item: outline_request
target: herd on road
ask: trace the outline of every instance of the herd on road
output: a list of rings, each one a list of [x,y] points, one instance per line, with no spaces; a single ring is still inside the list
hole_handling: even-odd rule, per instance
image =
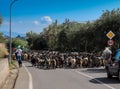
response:
[[[55,51],[32,51],[28,53],[24,53],[22,57],[23,60],[31,62],[33,66],[35,66],[39,68],[45,68],[49,69],[53,68],[51,69],[60,68],[86,68],[97,67],[104,66],[105,64],[104,59],[103,61],[102,57],[94,55],[96,54],[84,53],[73,52],[71,53],[62,53]],[[13,59],[17,58],[15,56],[15,54],[12,55]]]
[[[35,67],[42,69],[49,69],[64,68],[73,68],[71,69],[78,68],[89,68],[98,67],[102,67],[102,66],[106,68],[107,77],[110,78],[114,75],[119,77],[118,78],[120,81],[120,64],[119,62],[119,66],[111,66],[111,64],[107,64],[106,66],[106,61],[100,54],[99,56],[94,53],[86,53],[84,52],[80,53],[76,52],[66,53],[61,53],[57,51],[31,51],[27,53],[23,53],[22,56],[22,60],[28,61],[31,62],[32,66]],[[12,58],[15,59],[16,59],[16,58],[15,54],[12,54]]]

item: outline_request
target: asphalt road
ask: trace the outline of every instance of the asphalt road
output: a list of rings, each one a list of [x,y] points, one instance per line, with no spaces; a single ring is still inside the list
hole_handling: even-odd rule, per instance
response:
[[[18,78],[16,82],[15,89],[119,89],[120,87],[120,81],[115,77],[111,79],[107,79],[106,77],[106,73],[104,69],[105,68],[90,68],[72,69],[66,69],[62,68],[58,69],[51,69],[47,70],[43,69],[39,69],[31,66],[31,64],[27,62],[24,62],[24,66],[19,70],[19,74]]]

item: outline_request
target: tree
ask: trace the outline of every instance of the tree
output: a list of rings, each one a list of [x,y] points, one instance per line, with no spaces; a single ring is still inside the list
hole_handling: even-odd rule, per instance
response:
[[[3,33],[0,33],[0,43],[3,43],[4,41]]]
[[[71,51],[85,51],[89,52],[96,51],[102,51],[107,46],[107,41],[109,40],[106,35],[110,30],[114,32],[115,33],[115,37],[112,39],[115,41],[115,45],[113,46],[112,47],[116,49],[119,48],[120,44],[120,9],[114,9],[111,11],[107,11],[109,10],[104,11],[100,18],[94,21],[88,21],[84,23],[80,23],[75,21],[70,21],[69,19],[65,19],[65,22],[61,23],[63,24],[58,24],[58,22],[57,20],[46,28],[44,28],[44,30],[42,33],[38,34],[31,32],[27,33],[27,39],[29,46],[36,49],[40,49],[39,45],[40,46],[42,47],[45,45],[46,47],[44,48],[49,48],[53,50],[58,50],[64,51],[67,49],[69,49]],[[36,48],[37,47],[39,48]]]
[[[0,26],[2,23],[2,16],[0,14]]]
[[[28,45],[31,49],[32,48],[35,38],[39,35],[37,33],[33,33],[31,30],[31,32],[27,32],[26,35],[26,39],[28,43]]]
[[[58,46],[59,50],[63,51],[68,48],[67,46],[68,40],[67,36],[64,30],[63,30],[59,33],[58,38]]]
[[[0,43],[4,42],[3,34],[1,32],[0,35]],[[2,16],[0,14],[0,26],[2,23]]]
[[[27,41],[24,40],[19,38],[14,38],[12,42],[12,47],[15,48],[19,46],[20,45],[22,47],[27,47]]]
[[[37,36],[34,40],[33,44],[32,49],[39,50],[43,50],[47,49],[47,43],[45,39],[41,36],[39,36],[41,35]]]

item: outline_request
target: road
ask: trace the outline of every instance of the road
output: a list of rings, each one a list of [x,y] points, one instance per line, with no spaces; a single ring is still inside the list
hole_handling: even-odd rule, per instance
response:
[[[111,79],[107,79],[106,77],[106,73],[104,69],[105,68],[90,68],[72,69],[66,69],[62,68],[58,69],[51,69],[49,70],[39,69],[31,66],[31,64],[27,62],[23,62],[24,66],[19,70],[19,75],[15,85],[15,89],[119,89],[120,87],[120,81],[115,77]]]

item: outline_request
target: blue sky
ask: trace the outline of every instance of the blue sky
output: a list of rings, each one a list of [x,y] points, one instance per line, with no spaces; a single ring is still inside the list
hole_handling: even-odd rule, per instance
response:
[[[13,35],[23,34],[32,30],[34,32],[40,32],[42,31],[44,27],[46,27],[57,19],[59,22],[60,23],[64,22],[65,19],[69,17],[70,21],[76,21],[80,22],[89,21],[95,20],[99,18],[103,12],[103,10],[110,10],[118,8],[120,8],[120,0],[19,0],[15,2],[12,7],[12,32],[14,33]],[[3,19],[3,23],[0,27],[0,32],[4,32],[6,35],[9,31],[9,16],[10,4],[12,0],[0,0],[0,14],[2,15]]]

